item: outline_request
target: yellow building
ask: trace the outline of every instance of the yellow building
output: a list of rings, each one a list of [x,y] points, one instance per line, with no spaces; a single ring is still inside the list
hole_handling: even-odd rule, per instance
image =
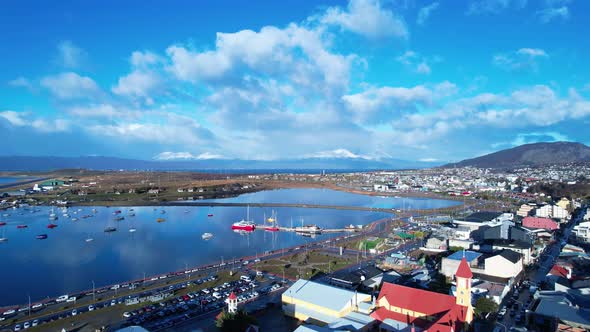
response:
[[[558,206],[567,211],[569,211],[569,208],[571,204],[571,201],[565,197],[563,197],[555,204]]]
[[[335,329],[347,326],[353,326],[358,330],[367,330],[374,321],[369,314],[372,307],[370,295],[351,291],[326,285],[303,279],[300,279],[282,294],[282,305],[284,314],[306,322]]]

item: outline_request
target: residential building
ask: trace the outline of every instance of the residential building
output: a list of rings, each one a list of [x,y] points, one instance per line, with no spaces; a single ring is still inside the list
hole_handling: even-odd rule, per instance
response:
[[[438,236],[431,236],[426,242],[425,248],[426,250],[435,251],[446,251],[448,248],[447,244],[447,240],[445,238]]]
[[[559,206],[561,208],[564,210],[569,211],[569,210],[571,206],[571,201],[565,197],[562,197],[555,205]]]
[[[453,278],[464,258],[468,265],[473,268],[477,268],[479,257],[483,255],[478,252],[465,250],[463,251],[458,251],[452,254],[447,257],[442,258],[440,273],[444,275],[449,278]]]
[[[462,258],[457,269],[454,273],[456,279],[457,291],[455,296],[389,283],[384,283],[377,299],[377,309],[370,315],[380,322],[379,331],[408,331],[417,329],[421,331],[457,332],[466,331],[473,318],[473,311],[471,294],[471,284],[473,276],[466,258]]]
[[[583,222],[575,226],[574,225],[573,231],[572,231],[575,236],[576,240],[583,243],[590,243],[590,221],[586,222]]]
[[[522,241],[502,240],[487,240],[480,246],[480,250],[484,252],[492,253],[500,250],[507,249],[514,251],[522,255],[524,265],[528,265],[534,263],[535,258],[533,255],[533,245],[527,242]]]
[[[504,249],[492,256],[485,258],[483,274],[494,277],[506,279],[514,278],[520,274],[523,270],[523,259],[520,254],[514,251],[506,249]],[[475,274],[480,271],[474,270]]]
[[[554,221],[552,219],[548,218],[534,217],[528,216],[524,218],[523,217],[522,224],[523,226],[529,228],[537,228],[544,229],[552,231],[558,229],[559,225]]]
[[[372,291],[374,286],[379,286],[384,271],[374,266],[369,265],[352,271],[344,271],[336,273],[329,277],[329,283],[334,286],[352,290],[363,290]]]
[[[514,219],[514,215],[511,213],[487,212],[476,212],[466,217],[458,219],[454,219],[453,222],[455,225],[468,227],[473,231],[477,230],[483,226],[489,226],[491,227],[499,225],[505,221],[511,221]]]
[[[524,218],[525,217],[529,216],[532,210],[533,211],[535,208],[535,204],[522,204],[519,209],[516,213],[516,215]]]

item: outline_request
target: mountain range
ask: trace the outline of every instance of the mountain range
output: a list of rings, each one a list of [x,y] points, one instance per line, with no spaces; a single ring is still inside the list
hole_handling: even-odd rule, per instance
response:
[[[118,170],[199,170],[203,171],[244,170],[366,170],[389,169],[427,168],[441,165],[439,163],[401,160],[397,159],[381,159],[377,160],[357,157],[351,158],[344,157],[338,158],[328,158],[316,157],[282,160],[251,160],[229,159],[183,160],[143,160],[96,156],[66,157],[38,156],[0,156],[0,171],[46,171],[60,169]]]
[[[0,156],[0,171],[47,171],[61,169],[118,170],[154,170],[163,171],[167,170],[220,171],[234,171],[291,170],[371,170],[425,168],[440,166],[441,163],[434,162],[412,161],[391,158],[375,159],[355,156],[329,157],[307,157],[295,159],[275,160],[210,159],[200,160],[144,160],[97,156],[65,157],[41,156]],[[590,161],[590,147],[580,143],[572,142],[552,142],[527,144],[454,163],[447,164],[441,167],[463,167],[468,166],[490,168],[510,168],[522,166],[537,166],[547,164],[555,164]]]
[[[475,158],[465,160],[455,163],[448,164],[442,167],[463,167],[468,166],[484,168],[511,168],[523,166],[537,166],[549,164],[560,164],[578,162],[586,162],[590,161],[590,147],[580,143],[574,142],[543,142],[522,145],[509,149],[499,151]]]

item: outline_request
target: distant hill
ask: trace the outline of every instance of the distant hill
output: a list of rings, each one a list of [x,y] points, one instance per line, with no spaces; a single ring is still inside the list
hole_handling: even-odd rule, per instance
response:
[[[360,170],[383,169],[425,168],[441,165],[436,163],[390,159],[377,160],[362,158],[307,158],[269,161],[258,160],[220,159],[196,160],[142,160],[95,156],[70,157],[34,156],[0,156],[0,171],[46,171],[62,169],[116,170],[191,170],[212,171],[253,170]]]
[[[448,164],[442,167],[462,167],[469,166],[485,168],[510,168],[522,166],[537,166],[551,164],[558,164],[576,162],[583,162],[590,161],[590,147],[580,143],[572,142],[555,142],[547,143],[543,142],[523,145],[509,149],[499,151],[472,159],[468,159],[455,163]]]

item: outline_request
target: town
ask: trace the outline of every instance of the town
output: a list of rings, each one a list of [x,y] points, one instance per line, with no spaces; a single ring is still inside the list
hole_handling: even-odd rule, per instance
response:
[[[583,331],[589,329],[590,259],[587,254],[590,244],[590,213],[587,208],[587,197],[576,195],[575,188],[585,184],[588,169],[584,167],[549,167],[500,171],[470,167],[449,169],[351,173],[237,175],[225,178],[235,189],[256,190],[272,186],[315,186],[318,182],[327,187],[373,195],[394,197],[418,195],[450,198],[462,203],[453,209],[415,211],[411,206],[391,211],[393,215],[359,232],[329,240],[262,254],[254,258],[245,258],[134,281],[74,296],[74,304],[56,310],[60,303],[45,303],[3,311],[0,324],[10,324],[15,330],[49,324],[57,327],[61,321],[81,322],[88,312],[98,313],[112,306],[122,316],[112,318],[112,327],[143,326],[149,330],[205,328],[216,320],[247,322],[251,328],[264,328],[270,321],[285,330],[308,331],[340,330],[345,331],[451,331],[486,330]],[[15,190],[4,192],[3,209],[48,201],[42,197],[64,197],[66,193],[88,185],[85,178],[63,177],[17,185]],[[228,194],[226,190],[217,189],[220,183],[198,187],[175,180],[157,188],[159,192],[172,192],[176,195],[185,192]],[[542,189],[559,186],[568,196],[555,197]],[[50,201],[55,204],[72,205],[80,195],[70,195],[69,200]],[[99,187],[95,176],[90,187]],[[31,311],[41,318],[30,320]]]

